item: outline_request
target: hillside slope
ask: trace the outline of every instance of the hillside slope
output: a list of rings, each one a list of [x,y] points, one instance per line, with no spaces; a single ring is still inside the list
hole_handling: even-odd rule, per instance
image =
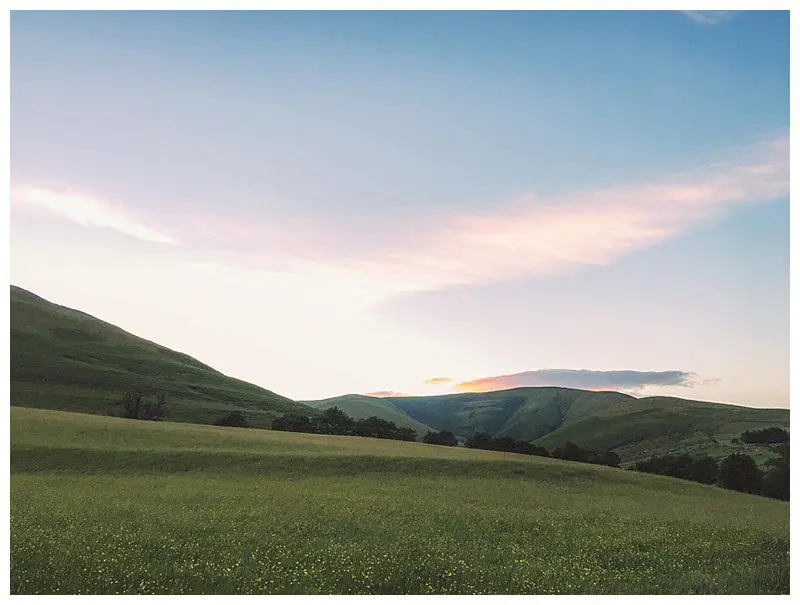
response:
[[[19,287],[11,286],[10,376],[12,405],[105,414],[117,412],[121,394],[133,387],[155,388],[166,392],[169,401],[168,416],[170,420],[210,423],[227,411],[238,410],[243,412],[253,426],[269,426],[273,418],[298,407],[293,401],[251,384],[227,376],[189,356],[135,336],[118,327],[76,310],[54,304]],[[315,411],[301,406],[308,414]]]

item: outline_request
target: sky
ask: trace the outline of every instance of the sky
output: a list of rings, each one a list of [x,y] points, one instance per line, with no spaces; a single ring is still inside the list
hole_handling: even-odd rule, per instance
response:
[[[789,12],[662,11],[566,12],[106,12],[13,12],[11,19],[11,282],[57,303],[85,311],[148,339],[189,354],[221,371],[300,401],[353,393],[423,395],[544,385],[619,391],[639,396],[666,395],[760,407],[789,407]]]

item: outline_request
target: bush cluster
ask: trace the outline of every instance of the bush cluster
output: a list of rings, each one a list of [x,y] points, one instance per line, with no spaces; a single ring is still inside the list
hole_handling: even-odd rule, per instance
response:
[[[488,433],[478,432],[466,440],[465,446],[470,448],[499,451],[504,451],[528,455],[533,455],[549,457],[550,453],[546,448],[523,441],[514,439],[510,437],[491,437]]]
[[[327,408],[320,416],[314,418],[301,414],[289,413],[275,419],[272,424],[272,430],[338,435],[347,435],[411,441],[416,439],[417,432],[407,427],[399,427],[393,422],[373,416],[364,419],[354,420],[337,407]]]

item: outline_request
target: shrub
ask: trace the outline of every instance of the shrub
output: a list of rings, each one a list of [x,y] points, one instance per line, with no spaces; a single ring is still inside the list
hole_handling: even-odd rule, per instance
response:
[[[125,393],[121,404],[123,407],[122,416],[127,418],[143,420],[158,421],[163,419],[166,414],[166,395],[162,392],[155,394],[147,392],[141,389],[135,389]]]
[[[434,432],[428,431],[423,438],[423,442],[433,444],[448,446],[457,446],[458,442],[454,434],[449,431]]]
[[[236,411],[224,415],[214,422],[214,425],[221,426],[228,426],[233,427],[248,428],[250,425],[243,413]]]

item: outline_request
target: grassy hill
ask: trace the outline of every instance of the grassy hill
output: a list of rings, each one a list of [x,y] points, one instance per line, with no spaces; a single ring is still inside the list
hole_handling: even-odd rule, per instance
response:
[[[528,456],[383,440],[140,421],[46,410],[11,408],[10,583],[12,594],[48,593],[299,594],[583,594],[789,593],[789,503],[652,475]]]
[[[240,410],[253,426],[269,427],[273,418],[298,407],[293,401],[251,384],[226,376],[189,356],[135,336],[115,326],[79,311],[54,304],[18,287],[11,286],[11,405],[107,414],[117,411],[122,394],[131,387],[151,387],[165,391],[169,397],[168,419],[191,422],[212,423],[226,411]],[[307,413],[316,413],[302,406]]]
[[[478,432],[530,441],[551,449],[569,440],[588,448],[615,449],[627,464],[657,454],[684,452],[722,457],[735,450],[744,450],[762,462],[772,455],[767,447],[751,445],[734,445],[730,442],[744,430],[772,426],[789,427],[789,411],[784,409],[762,409],[665,397],[636,398],[616,392],[597,392],[555,387],[527,387],[494,392],[415,397],[365,398],[361,395],[338,398],[338,405],[343,409],[356,397],[362,414],[370,415],[370,404],[375,408],[392,406],[414,419],[438,430],[449,430],[463,438]]]
[[[398,426],[410,428],[417,432],[418,441],[429,431],[433,431],[433,428],[411,417],[401,409],[391,402],[381,398],[353,394],[319,400],[299,402],[321,411],[333,407],[337,407],[354,419],[361,419],[376,416],[385,420],[393,422]]]

